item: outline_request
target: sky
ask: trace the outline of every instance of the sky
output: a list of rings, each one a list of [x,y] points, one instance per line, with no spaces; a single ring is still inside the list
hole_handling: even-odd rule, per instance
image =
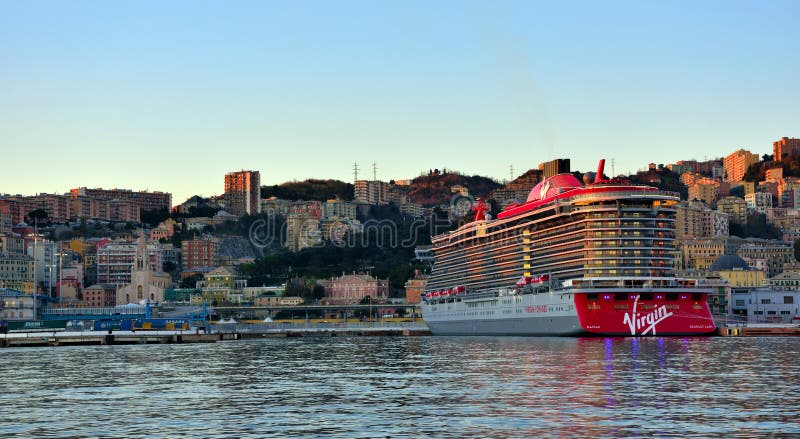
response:
[[[601,157],[613,162],[616,173],[633,172],[651,163],[720,157],[743,147],[759,154],[772,154],[772,142],[784,136],[800,138],[800,2],[794,1],[548,1],[206,1],[0,1],[0,194],[62,193],[79,186],[170,191],[176,205],[195,193],[206,196],[222,193],[225,173],[242,169],[260,170],[263,185],[310,178],[334,178],[352,182],[354,162],[369,179],[375,162],[379,180],[412,178],[431,168],[443,168],[506,179],[552,158],[570,157],[573,170],[592,171]]]

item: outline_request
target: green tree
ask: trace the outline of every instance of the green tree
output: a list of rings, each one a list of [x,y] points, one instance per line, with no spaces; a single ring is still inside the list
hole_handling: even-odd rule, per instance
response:
[[[152,227],[156,227],[160,223],[171,217],[169,210],[165,208],[160,209],[141,210],[140,215],[140,219],[143,224],[148,225]]]
[[[35,209],[27,214],[26,216],[28,220],[31,224],[39,224],[44,223],[48,219],[48,215],[46,211],[42,209]]]
[[[203,280],[203,274],[195,274],[181,280],[180,285],[181,288],[196,288],[197,282]]]
[[[177,266],[174,262],[170,261],[165,261],[162,265],[162,271],[166,273],[170,273],[176,270]]]

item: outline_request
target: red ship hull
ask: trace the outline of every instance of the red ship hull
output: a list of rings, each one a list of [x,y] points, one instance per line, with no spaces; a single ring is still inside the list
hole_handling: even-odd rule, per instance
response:
[[[642,294],[630,293],[620,293],[619,291],[593,294],[575,294],[574,299],[580,325],[589,333],[600,335],[636,336],[663,335],[696,335],[713,333],[716,328],[704,293],[663,293],[659,292]]]

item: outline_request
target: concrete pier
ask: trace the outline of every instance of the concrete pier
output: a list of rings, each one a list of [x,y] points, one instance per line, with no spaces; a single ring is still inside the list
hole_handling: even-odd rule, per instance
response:
[[[213,343],[219,341],[226,341],[272,337],[393,336],[423,336],[430,335],[430,331],[424,326],[409,327],[399,326],[376,326],[370,327],[357,325],[345,327],[320,326],[316,327],[303,325],[276,327],[272,325],[213,325],[207,334],[201,330],[181,331],[91,331],[73,332],[67,331],[19,332],[0,334],[0,347],[68,346],[73,345],[110,345],[188,343]]]

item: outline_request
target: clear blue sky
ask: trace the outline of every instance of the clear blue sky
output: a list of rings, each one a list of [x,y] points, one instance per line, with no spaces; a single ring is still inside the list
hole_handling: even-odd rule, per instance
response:
[[[512,162],[518,174],[550,158],[571,157],[574,169],[593,170],[599,158],[615,159],[617,173],[633,171],[651,162],[668,163],[684,159],[722,156],[742,146],[760,154],[771,153],[771,142],[782,136],[800,137],[800,1],[543,2],[447,1],[129,1],[0,1],[0,193],[64,192],[77,185],[172,191],[176,205],[192,194],[212,195],[222,192],[224,173],[244,168],[261,170],[264,185],[312,177],[351,180],[354,161],[366,170],[376,161],[379,179],[409,178],[436,166],[507,179]]]

